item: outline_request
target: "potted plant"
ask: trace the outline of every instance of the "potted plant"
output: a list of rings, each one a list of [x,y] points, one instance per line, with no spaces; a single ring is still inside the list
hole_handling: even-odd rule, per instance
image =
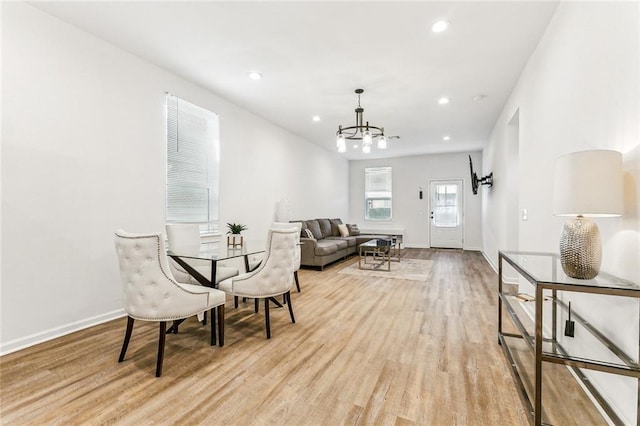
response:
[[[227,245],[230,247],[242,247],[243,243],[243,238],[241,234],[242,231],[248,229],[245,225],[233,223],[227,223],[228,230],[227,237]]]

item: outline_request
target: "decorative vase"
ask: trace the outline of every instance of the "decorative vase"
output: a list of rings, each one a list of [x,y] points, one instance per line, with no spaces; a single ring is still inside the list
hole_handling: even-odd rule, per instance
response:
[[[227,246],[235,248],[244,246],[243,245],[243,236],[240,234],[227,234]]]
[[[570,221],[565,224],[561,237],[560,244],[561,264],[564,271],[569,277],[580,279],[592,279],[598,275],[600,269],[602,253],[599,230],[596,224],[592,221],[586,218],[579,216]]]

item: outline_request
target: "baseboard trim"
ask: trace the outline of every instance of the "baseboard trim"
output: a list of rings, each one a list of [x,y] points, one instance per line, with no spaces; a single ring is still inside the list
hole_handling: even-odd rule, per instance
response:
[[[494,271],[497,275],[498,273],[498,269],[487,255],[482,249],[481,251],[482,255]]]
[[[419,244],[410,243],[406,244],[403,244],[403,248],[413,248],[426,249],[433,248],[428,244]],[[477,247],[464,247],[462,248],[455,248],[452,250],[461,250],[459,249],[466,251],[481,251],[481,248]]]
[[[0,356],[4,355],[54,339],[78,331],[106,322],[122,317],[126,315],[124,308],[116,310],[61,326],[52,329],[37,333],[0,344]]]

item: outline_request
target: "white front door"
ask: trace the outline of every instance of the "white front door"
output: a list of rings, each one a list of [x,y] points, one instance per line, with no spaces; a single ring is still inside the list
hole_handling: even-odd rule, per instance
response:
[[[463,248],[463,212],[462,203],[463,199],[462,186],[462,180],[450,180],[446,181],[430,181],[430,200],[431,204],[430,217],[430,246],[442,248]]]

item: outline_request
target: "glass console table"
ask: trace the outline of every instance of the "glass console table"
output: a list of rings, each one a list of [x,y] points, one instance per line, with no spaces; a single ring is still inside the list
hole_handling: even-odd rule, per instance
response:
[[[625,389],[635,390],[636,423],[640,425],[640,368],[638,361],[640,354],[640,342],[638,334],[634,336],[634,347],[624,350],[595,325],[594,315],[605,316],[609,313],[602,306],[603,312],[594,309],[580,313],[580,307],[598,305],[599,301],[606,304],[602,298],[619,297],[622,304],[634,313],[628,317],[632,324],[624,328],[623,333],[638,333],[640,287],[636,284],[602,272],[593,280],[577,280],[564,275],[558,254],[500,251],[499,258],[498,340],[509,362],[524,404],[534,425],[568,422],[554,416],[549,406],[554,405],[567,408],[576,402],[578,392],[587,395],[584,400],[592,405],[595,416],[603,413],[614,425],[627,423],[611,405],[591,379],[591,375],[605,373],[616,375],[617,380],[630,380]],[[518,293],[518,286],[505,280],[506,268],[513,268],[518,282],[531,285],[531,294]],[[571,319],[575,324],[575,338],[565,333],[569,310]],[[572,419],[572,423],[606,423],[603,417],[598,421]],[[579,299],[572,310],[565,300],[570,298]],[[543,398],[543,393],[548,393],[556,398]],[[567,383],[573,384],[573,389],[563,388]],[[580,415],[589,410],[578,409]],[[568,376],[564,382],[562,375]],[[561,382],[549,385],[553,381]]]

